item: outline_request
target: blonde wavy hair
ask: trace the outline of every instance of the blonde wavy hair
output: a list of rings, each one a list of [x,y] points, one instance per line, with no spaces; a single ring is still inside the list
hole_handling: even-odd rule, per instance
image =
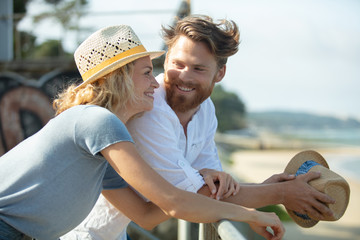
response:
[[[78,89],[74,89],[78,86],[76,84],[72,84],[62,92],[58,94],[57,98],[53,102],[53,107],[57,115],[70,108],[77,105],[97,105],[105,108],[114,113],[121,109],[125,109],[126,105],[130,101],[137,101],[134,92],[134,85],[132,79],[134,68],[134,62],[131,62],[117,69],[92,83],[87,84],[86,86]]]

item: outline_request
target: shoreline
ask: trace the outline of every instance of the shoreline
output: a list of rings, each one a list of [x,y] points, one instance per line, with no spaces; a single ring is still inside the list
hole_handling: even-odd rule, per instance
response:
[[[318,240],[332,239],[340,240],[338,239],[349,240],[360,239],[360,221],[358,220],[360,213],[360,184],[360,180],[350,175],[348,175],[344,169],[340,169],[338,164],[336,163],[336,159],[341,158],[344,154],[356,157],[356,159],[360,159],[360,148],[356,147],[340,147],[338,148],[324,148],[314,149],[324,156],[328,162],[331,169],[344,177],[350,186],[350,198],[348,207],[342,218],[337,221],[331,222],[320,221],[318,224],[311,228],[302,228],[293,222],[285,222],[284,224],[286,231],[284,239],[295,240],[311,239]],[[302,150],[296,149],[286,149],[284,150],[241,150],[232,153],[230,157],[233,162],[229,167],[230,171],[243,181],[259,183],[263,181],[274,174],[282,172],[292,157]]]

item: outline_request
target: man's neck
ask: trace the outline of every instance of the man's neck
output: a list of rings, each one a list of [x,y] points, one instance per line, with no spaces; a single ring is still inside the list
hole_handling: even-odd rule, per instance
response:
[[[196,109],[192,109],[185,112],[175,112],[177,116],[178,117],[180,122],[183,127],[185,135],[186,137],[187,135],[187,128],[188,124],[191,120],[194,114],[197,112],[198,108],[194,108]]]

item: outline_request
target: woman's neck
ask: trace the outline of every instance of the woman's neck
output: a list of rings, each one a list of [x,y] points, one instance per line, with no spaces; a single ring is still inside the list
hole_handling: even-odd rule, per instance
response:
[[[125,124],[127,123],[129,119],[135,115],[137,113],[131,113],[133,112],[128,110],[130,109],[125,108],[121,108],[123,109],[117,109],[115,113],[118,118]]]

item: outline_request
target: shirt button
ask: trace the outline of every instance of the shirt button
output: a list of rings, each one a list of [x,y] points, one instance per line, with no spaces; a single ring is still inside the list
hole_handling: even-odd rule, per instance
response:
[[[179,165],[182,167],[186,166],[185,165],[185,163],[181,161],[180,160]]]

